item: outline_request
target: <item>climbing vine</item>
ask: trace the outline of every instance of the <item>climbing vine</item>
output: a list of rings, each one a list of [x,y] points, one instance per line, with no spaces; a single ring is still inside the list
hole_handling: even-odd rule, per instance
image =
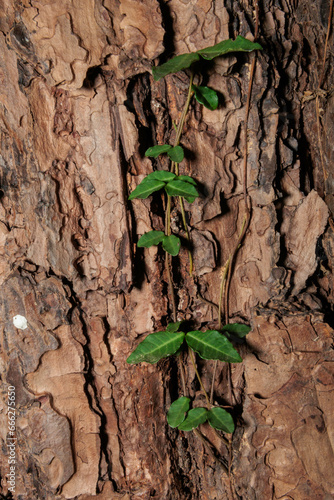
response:
[[[217,330],[196,331],[187,331],[183,322],[177,320],[175,293],[172,276],[171,259],[179,254],[181,243],[180,238],[171,232],[171,208],[173,198],[178,199],[184,228],[187,239],[190,239],[185,215],[184,202],[193,203],[199,195],[196,179],[191,176],[179,174],[179,164],[183,161],[185,154],[180,142],[183,128],[192,98],[196,99],[202,105],[213,111],[219,106],[219,97],[215,90],[208,87],[195,84],[197,61],[209,61],[232,52],[249,52],[262,49],[261,45],[239,36],[234,40],[225,40],[213,46],[194,52],[177,56],[162,65],[152,68],[153,76],[156,81],[170,74],[185,70],[190,70],[189,85],[186,102],[176,129],[174,144],[162,144],[148,148],[144,156],[155,158],[166,153],[171,162],[169,170],[157,170],[147,175],[129,196],[129,200],[147,198],[154,193],[163,190],[167,198],[165,218],[165,232],[153,230],[142,235],[138,241],[137,246],[146,248],[160,244],[165,252],[165,264],[167,272],[172,309],[172,320],[164,331],[149,334],[128,357],[127,364],[137,364],[143,362],[154,363],[169,356],[177,356],[181,375],[183,395],[172,403],[167,414],[167,421],[171,427],[184,431],[197,430],[197,427],[207,421],[214,428],[229,434],[233,433],[235,426],[232,416],[225,408],[213,404],[213,382],[209,398],[196,367],[194,352],[203,359],[220,361],[230,363],[241,363],[242,359],[232,342],[243,337],[251,330],[247,325],[236,323],[221,326],[221,312],[220,310]],[[187,395],[182,358],[182,353],[186,348],[189,352],[190,359],[194,366],[195,372],[206,399],[207,407],[191,408],[191,400]],[[193,271],[192,254],[189,250],[190,275]],[[227,263],[225,277],[229,267]],[[221,291],[220,306],[222,301]]]

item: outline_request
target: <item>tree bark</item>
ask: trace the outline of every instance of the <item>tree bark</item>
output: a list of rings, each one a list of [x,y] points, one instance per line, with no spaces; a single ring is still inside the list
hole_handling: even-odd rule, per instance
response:
[[[164,230],[164,199],[159,195],[129,202],[128,195],[153,168],[168,169],[167,159],[147,159],[143,152],[153,144],[172,143],[185,99],[189,77],[184,71],[154,82],[150,67],[181,53],[192,52],[239,35],[252,39],[255,32],[255,4],[247,0],[90,0],[26,1],[3,0],[0,4],[0,54],[1,196],[0,203],[1,357],[1,492],[4,498],[149,500],[155,499],[328,499],[334,494],[333,463],[334,360],[332,348],[334,239],[333,234],[333,54],[331,42],[324,52],[331,2],[316,0],[263,0],[259,5],[259,40],[264,49],[257,55],[247,132],[245,136],[246,105],[253,54],[218,58],[202,75],[202,82],[220,92],[219,110],[210,111],[192,102],[181,140],[187,154],[179,172],[195,177],[202,195],[192,204],[186,204],[195,268],[190,277],[187,249],[183,247],[173,266],[179,320],[188,320],[194,328],[217,328],[217,309],[222,271],[238,240],[245,213],[243,165],[247,141],[247,183],[251,209],[250,225],[234,260],[229,295],[229,320],[250,323],[253,329],[239,349],[244,361],[241,365],[218,366],[215,385],[215,402],[231,407],[237,426],[230,449],[207,424],[201,427],[209,448],[194,434],[170,429],[165,418],[170,403],[183,394],[175,359],[133,366],[125,363],[128,356],[145,334],[164,329],[172,314],[163,254],[154,247],[145,250],[135,247],[139,236],[152,229]],[[8,393],[15,387],[15,447],[10,448]],[[190,360],[185,363],[189,394],[198,401],[202,396]],[[209,392],[215,363],[197,359],[197,367]],[[172,212],[172,232],[185,237],[177,203]],[[9,491],[11,449],[15,456],[15,490]],[[17,315],[27,319],[27,326],[17,323]]]

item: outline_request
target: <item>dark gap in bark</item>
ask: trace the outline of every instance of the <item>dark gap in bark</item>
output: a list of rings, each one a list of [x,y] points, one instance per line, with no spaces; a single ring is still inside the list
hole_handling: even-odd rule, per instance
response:
[[[232,0],[228,1],[230,2],[226,2],[225,7],[228,12],[230,20],[228,24],[229,28],[229,37],[234,39],[239,34],[240,26],[240,22],[238,16],[239,15],[241,9],[243,12],[243,8],[241,8],[240,3]]]
[[[151,91],[149,75],[147,74],[142,74],[135,77],[130,81],[127,87],[127,99],[124,104],[128,110],[134,115],[138,134],[138,150],[141,156],[144,157],[146,149],[152,145],[152,136],[148,121],[149,123],[153,118],[150,109]],[[143,91],[144,96],[143,97],[139,95],[138,89]],[[143,116],[138,116],[141,112]],[[146,120],[147,124],[145,126],[144,124]]]
[[[174,36],[173,19],[171,14],[171,10],[168,4],[163,0],[158,0],[160,7],[162,18],[162,25],[165,30],[165,36],[164,34],[163,44],[165,48],[165,52],[160,55],[160,64],[166,62],[174,52],[175,48],[174,41]]]
[[[304,194],[308,194],[311,190],[315,188],[314,183],[314,179],[312,174],[312,170],[313,164],[312,155],[310,149],[310,144],[304,131],[303,113],[302,112],[299,124],[300,130],[299,148],[300,162],[302,166],[301,172],[303,172],[306,174],[300,176],[300,189]]]
[[[285,235],[281,233],[281,228],[283,221],[283,205],[281,199],[278,200],[279,207],[276,207],[276,211],[277,223],[275,226],[275,231],[279,233],[280,239],[280,252],[278,261],[276,263],[277,267],[280,267],[285,268],[285,263],[288,256],[288,254],[285,241],[286,240]],[[287,289],[287,294],[289,293]]]
[[[95,87],[96,81],[99,75],[102,75],[102,70],[101,66],[93,66],[89,68],[88,68],[85,79],[83,81],[83,87],[89,89],[90,89]]]
[[[131,257],[132,261],[133,274],[132,281],[132,285],[140,289],[145,279],[148,279],[145,271],[144,254],[144,248],[140,249],[139,250],[137,246],[136,252],[132,253]],[[130,214],[131,224],[130,226],[132,231],[129,230],[130,239],[132,243],[137,243],[138,239],[137,235],[136,222],[131,202],[128,201],[128,197],[129,193],[125,192],[124,195],[124,200],[127,205],[128,213]],[[121,141],[121,137],[119,135],[118,139],[118,143],[119,161],[121,169],[124,173],[128,170],[130,164],[126,160],[124,153],[123,146]],[[127,182],[123,182],[124,190],[126,191]]]

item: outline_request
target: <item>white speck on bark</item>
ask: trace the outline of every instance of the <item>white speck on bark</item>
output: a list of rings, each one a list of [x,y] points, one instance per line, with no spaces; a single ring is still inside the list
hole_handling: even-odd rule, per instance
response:
[[[19,329],[23,330],[27,328],[28,327],[28,323],[26,318],[24,316],[20,315],[17,315],[13,317],[13,323],[16,328]]]

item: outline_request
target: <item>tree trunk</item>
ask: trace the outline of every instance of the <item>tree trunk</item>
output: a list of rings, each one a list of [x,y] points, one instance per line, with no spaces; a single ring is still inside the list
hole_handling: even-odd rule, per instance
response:
[[[145,334],[164,329],[172,313],[165,266],[161,250],[136,248],[138,237],[150,229],[164,230],[164,201],[160,195],[128,202],[128,195],[153,168],[168,169],[167,159],[147,159],[143,152],[154,144],[172,143],[185,99],[189,77],[184,71],[154,82],[150,66],[167,60],[174,54],[193,52],[239,34],[252,39],[255,31],[255,6],[251,1],[215,0],[57,0],[2,0],[0,9],[1,149],[0,251],[1,289],[1,492],[5,498],[152,499],[330,499],[334,493],[333,464],[334,361],[332,343],[334,228],[331,214],[334,209],[333,132],[333,51],[329,42],[324,70],[323,65],[330,1],[265,0],[259,4],[259,40],[264,49],[257,55],[246,138],[245,132],[246,104],[253,54],[217,58],[203,74],[202,82],[220,92],[220,107],[212,112],[192,101],[181,141],[187,153],[179,171],[197,179],[202,196],[186,206],[194,257],[194,275],[190,276],[186,248],[173,263],[179,320],[189,320],[194,328],[217,328],[217,311],[223,268],[238,240],[245,213],[243,164],[248,141],[247,186],[252,208],[249,228],[235,258],[228,299],[230,322],[247,322],[253,329],[239,349],[243,364],[217,367],[214,401],[230,407],[237,424],[231,446],[225,445],[206,423],[201,429],[208,442],[205,446],[195,433],[173,430],[166,422],[167,407],[183,392],[174,358],[155,364],[128,365],[125,360]],[[190,397],[201,399],[200,389],[190,360],[185,363]],[[215,362],[196,359],[205,388],[209,391]],[[177,203],[172,212],[173,233],[184,235]]]

